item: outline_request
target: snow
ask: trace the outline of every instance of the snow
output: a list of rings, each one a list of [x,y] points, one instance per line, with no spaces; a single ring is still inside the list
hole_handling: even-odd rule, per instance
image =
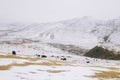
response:
[[[0,59],[0,66],[3,65],[11,64],[13,61],[10,61],[10,59]]]
[[[97,45],[99,45],[107,48],[111,50],[114,50],[118,52],[120,51],[120,36],[119,38],[120,32],[120,19],[109,20],[105,21],[100,20],[96,20],[90,17],[84,17],[80,19],[75,19],[51,23],[47,23],[19,24],[16,23],[12,24],[0,24],[0,55],[11,55],[12,50],[16,51],[18,57],[22,57],[24,58],[19,59],[12,57],[14,58],[0,58],[0,67],[11,65],[10,69],[2,70],[0,70],[0,79],[5,80],[57,80],[101,80],[98,78],[92,78],[87,76],[90,76],[95,75],[96,71],[111,71],[109,68],[111,67],[120,69],[120,63],[119,61],[109,60],[104,60],[86,57],[82,56],[78,56],[54,47],[47,43],[70,45],[78,46],[83,49],[89,49]],[[24,57],[31,58],[39,58],[35,55],[37,54],[42,55],[47,55],[47,58],[44,59],[34,60],[25,59]],[[25,64],[26,62],[37,64],[35,65],[15,66],[14,63],[19,64]],[[50,63],[59,63],[62,65],[42,65],[39,63],[45,63],[43,62]],[[63,56],[67,58],[67,60],[62,62],[61,57],[62,56]],[[90,63],[86,63],[86,61],[90,61]],[[118,70],[113,70],[118,72],[120,71]],[[70,55],[70,58],[66,57]],[[106,35],[107,39],[105,40]],[[103,80],[107,80],[108,79],[103,79]]]
[[[76,60],[78,62],[72,63],[71,64],[71,65],[64,66],[64,65],[59,66],[55,65],[53,66],[41,65],[37,65],[21,66],[14,66],[8,70],[0,70],[1,79],[4,80],[22,80],[20,79],[27,80],[39,80],[37,79],[44,80],[62,80],[60,79],[65,80],[67,79],[72,80],[80,80],[78,79],[85,80],[100,80],[96,78],[91,78],[87,76],[91,76],[95,74],[95,71],[110,71],[107,68],[108,67],[113,67],[120,68],[119,65],[114,65],[117,63],[119,63],[119,61],[107,61],[110,63],[104,62],[107,60],[102,60],[98,59],[97,64],[94,62],[94,59],[90,58],[89,59],[91,63],[85,63],[84,59],[87,57],[73,56],[74,57],[70,60],[72,61]],[[23,60],[19,59],[18,60],[16,59],[0,59],[3,63],[7,63],[5,64],[1,64],[3,65],[7,65],[9,63],[10,65],[12,61],[14,64],[14,61],[18,62],[20,61],[22,63],[26,62],[23,58]],[[44,60],[45,59],[41,60],[35,61],[35,63],[40,63],[44,61],[45,62],[49,62],[49,59],[47,60],[48,59]],[[64,61],[68,63],[70,61]],[[97,66],[102,66],[100,67],[95,67]],[[57,72],[53,73],[55,72],[53,71],[59,71]],[[28,62],[30,61],[26,61]],[[32,62],[34,62],[33,60]],[[19,62],[18,64],[20,64]],[[105,66],[106,68],[104,68]],[[62,72],[59,72],[60,71]]]
[[[63,71],[64,69],[65,68],[66,71],[66,68],[71,71],[66,72],[56,73],[49,73],[43,70],[51,70],[53,69],[45,66],[39,67],[41,66],[27,66],[29,67],[25,67],[21,69],[22,68],[17,69],[19,68],[15,68],[9,71],[5,71],[10,75],[5,75],[5,74],[4,72],[0,72],[0,75],[3,77],[0,79],[5,80],[10,80],[8,79],[17,80],[21,80],[22,76],[24,79],[25,80],[39,80],[37,79],[44,80],[62,80],[60,79],[67,80],[65,79],[76,80],[82,79],[87,80],[85,79],[90,80],[97,80],[95,79],[90,79],[83,76],[84,75],[88,75],[92,73],[92,72],[88,70],[90,69],[85,68],[81,68],[75,67],[77,68],[70,67],[63,67],[65,66],[61,67],[56,67],[58,70],[62,70],[60,69],[62,68]],[[36,72],[36,74],[33,74],[29,72]],[[37,71],[37,69],[39,70],[39,69],[44,71]],[[85,72],[83,75],[83,71]]]
[[[111,44],[112,42],[113,46],[115,46],[120,44],[119,41],[120,40],[118,35],[120,34],[120,19],[106,20],[107,21],[101,20],[97,20],[87,16],[82,18],[77,18],[69,20],[56,22],[52,23],[42,23],[24,24],[19,24],[15,23],[11,24],[0,24],[0,37],[1,37],[0,41],[5,41],[16,42],[14,41],[20,42],[26,39],[31,40],[36,40],[44,42],[56,43],[69,44],[80,46],[84,48],[88,48],[89,49],[101,43],[104,44],[108,43]],[[105,37],[108,36],[108,38],[105,42],[104,40],[104,36]]]

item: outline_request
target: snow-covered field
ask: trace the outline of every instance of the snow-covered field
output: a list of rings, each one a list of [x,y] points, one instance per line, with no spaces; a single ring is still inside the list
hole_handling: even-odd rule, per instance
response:
[[[19,56],[20,57],[14,56],[13,56],[9,54],[3,55],[5,54],[1,53],[0,56],[0,76],[2,80],[66,80],[67,79],[72,80],[104,80],[116,80],[118,79],[113,79],[116,78],[120,79],[120,62],[118,61],[113,61],[99,60],[98,58],[96,62],[94,59],[88,58],[90,62],[91,63],[86,63],[86,61],[87,61],[85,57],[80,57],[71,55],[71,58],[69,60],[63,61],[58,59],[40,58],[24,56],[25,57]],[[101,73],[100,75],[96,75],[96,73]],[[104,73],[108,73],[108,75],[106,74]],[[114,76],[111,76],[112,75]]]
[[[0,57],[0,79],[5,80],[69,80],[67,79],[72,80],[119,80],[120,78],[120,61],[105,60],[90,58],[87,57],[74,55],[69,53],[53,47],[46,44],[40,44],[39,42],[39,45],[35,43],[31,43],[33,44],[24,44],[20,45],[12,44],[5,44],[0,46],[1,50]],[[11,52],[12,50],[16,50],[17,55],[12,55]],[[45,55],[47,56],[46,58],[42,58],[41,55]],[[67,59],[68,60],[61,60],[63,57]],[[39,57],[34,54],[38,54],[41,56]],[[109,75],[106,75],[107,74]]]

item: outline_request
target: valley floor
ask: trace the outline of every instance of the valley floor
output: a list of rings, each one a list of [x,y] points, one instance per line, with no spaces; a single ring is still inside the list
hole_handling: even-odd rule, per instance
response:
[[[24,55],[26,56],[6,54],[0,53],[0,79],[3,80],[120,80],[120,61],[104,60],[97,59],[91,58],[86,57],[82,56],[69,55],[69,56],[70,57],[66,59],[68,60],[60,60],[60,59],[55,57],[53,58],[42,58],[35,56],[30,56]],[[62,55],[56,55],[60,57]],[[66,57],[68,56],[68,55],[63,56]],[[89,63],[87,62],[88,60],[89,62]]]

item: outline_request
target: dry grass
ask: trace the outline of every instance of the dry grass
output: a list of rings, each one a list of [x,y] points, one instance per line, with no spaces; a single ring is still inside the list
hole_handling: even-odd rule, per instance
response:
[[[90,76],[87,77],[97,78],[101,79],[102,78],[107,78],[105,79],[110,78],[108,79],[116,78],[120,78],[120,72],[112,71],[99,71],[96,73],[94,74],[96,75]]]
[[[120,70],[120,68],[111,67],[107,67],[107,69],[111,70],[118,71]]]
[[[0,70],[7,70],[12,67],[8,65],[6,66],[7,65],[3,66],[0,66]]]
[[[47,70],[47,72],[52,73],[57,73],[66,72],[66,70]]]
[[[107,67],[99,66],[91,66],[89,67],[100,68],[105,68]]]
[[[34,58],[26,56],[22,57],[21,56],[9,55],[4,55],[0,54],[0,59],[3,58],[16,59],[21,59],[28,60],[28,62],[18,63],[13,63],[6,65],[2,65],[0,66],[0,70],[8,70],[13,67],[15,66],[18,67],[22,67],[32,65],[37,65],[50,66],[67,66],[71,64],[71,63],[66,62],[62,61],[50,60],[45,60],[45,62],[36,62],[39,60],[44,60],[40,58]]]
[[[32,63],[26,62],[25,63],[21,63],[21,64],[14,63],[6,65],[0,66],[0,70],[9,70],[11,67],[16,66],[21,67],[30,65],[34,65],[36,63]]]
[[[21,59],[22,57],[11,55],[0,55],[0,58],[10,58]]]
[[[23,57],[12,55],[0,55],[0,58],[4,58],[17,59],[22,59],[31,60],[32,61],[41,60],[41,58],[35,58],[27,57]]]
[[[20,64],[16,63],[12,63],[7,65],[0,66],[0,70],[8,70],[13,67],[16,66],[17,67],[21,67],[33,65],[37,65],[50,66],[63,66],[64,64],[64,66],[68,65],[66,62],[66,64],[59,61],[54,61],[50,60],[52,61],[42,62],[38,63],[34,62],[30,62],[18,63]]]
[[[92,76],[86,76],[89,77],[102,79],[100,78],[111,78],[109,79],[114,78],[120,78],[120,71],[119,73],[120,69],[120,68],[113,67],[109,67],[97,66],[92,66],[90,67],[101,68],[108,69],[110,71],[102,71],[94,70],[98,72],[94,73],[96,74]]]
[[[54,66],[67,66],[71,65],[71,63],[62,61],[52,60],[48,60],[48,62],[43,62],[39,65],[41,65]]]
[[[35,74],[37,73],[32,71],[28,73]]]
[[[113,67],[109,67],[97,66],[90,66],[92,67],[99,68],[103,68],[108,69],[114,71],[119,71],[120,69],[120,68]]]
[[[69,71],[67,70],[42,70],[38,69],[38,71],[45,71],[49,73],[59,73]]]

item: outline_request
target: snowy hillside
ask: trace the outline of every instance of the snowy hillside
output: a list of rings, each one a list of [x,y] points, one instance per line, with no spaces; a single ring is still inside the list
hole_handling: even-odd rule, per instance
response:
[[[120,44],[120,36],[119,38],[120,32],[120,19],[106,20],[97,20],[90,17],[82,17],[84,18],[76,19],[78,18],[70,20],[62,21],[51,23],[44,23],[38,24],[39,23],[30,24],[22,24],[18,23],[8,24],[0,24],[0,41],[3,42],[9,41],[12,42],[17,42],[34,41],[39,41],[53,43],[59,43],[75,45],[80,46],[84,48],[91,48],[95,46],[96,45],[100,44],[104,45],[108,44],[112,44],[112,46],[119,46]]]
[[[120,36],[119,38],[120,32],[120,19],[108,20],[109,21],[96,20],[92,18],[88,17],[84,17],[80,19],[75,19],[50,23],[45,23],[23,24],[19,23],[5,24],[0,24],[0,71],[1,79],[4,80],[39,80],[37,79],[44,80],[96,80],[119,80],[120,78],[120,61],[100,59],[82,56],[88,48],[89,49],[97,45],[100,45],[108,48],[113,50],[120,51]],[[14,55],[13,53],[14,50]]]

